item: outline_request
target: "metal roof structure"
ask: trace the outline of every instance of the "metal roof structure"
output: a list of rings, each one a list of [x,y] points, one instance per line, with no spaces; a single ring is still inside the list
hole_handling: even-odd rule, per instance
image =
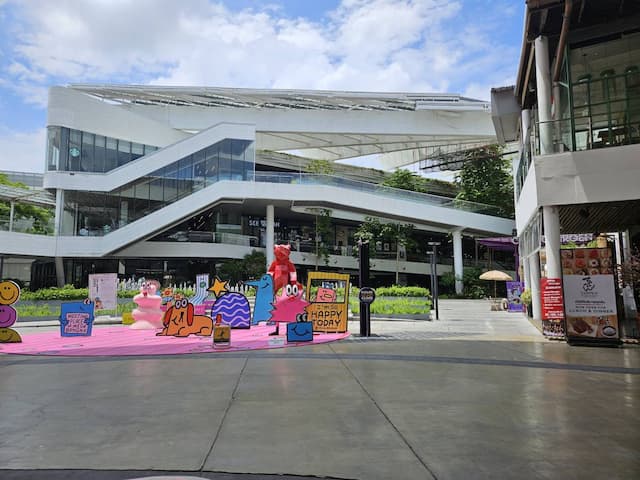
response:
[[[488,111],[490,107],[489,102],[464,97],[457,94],[427,93],[394,93],[339,91],[266,89],[204,87],[87,84],[71,84],[70,88],[86,93],[103,100],[117,104],[194,106],[207,107],[320,110],[409,111],[436,109],[455,110],[459,109]]]
[[[55,207],[55,196],[46,190],[32,189],[27,189],[19,187],[15,187],[6,185],[0,185],[0,200],[5,201],[14,202],[42,207]]]

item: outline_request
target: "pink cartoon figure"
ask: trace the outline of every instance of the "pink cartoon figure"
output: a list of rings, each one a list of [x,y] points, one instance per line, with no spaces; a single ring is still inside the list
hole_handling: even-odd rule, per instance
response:
[[[276,330],[269,335],[279,335],[279,322],[290,323],[298,321],[298,316],[305,313],[305,307],[310,304],[303,297],[303,288],[301,284],[297,283],[293,284],[289,284],[284,287],[280,296],[276,298],[272,315],[271,320],[276,323]]]
[[[282,286],[283,287],[290,284],[292,285],[297,283],[297,274],[294,264],[289,260],[290,252],[290,245],[279,244],[274,246],[274,252],[275,258],[269,267],[268,272],[267,273],[273,277],[273,290],[275,296]]]
[[[162,298],[157,293],[159,285],[157,281],[144,281],[140,288],[140,293],[134,296],[133,301],[139,306],[131,312],[135,322],[129,327],[133,329],[159,329],[163,327],[162,321],[164,313],[161,309]]]

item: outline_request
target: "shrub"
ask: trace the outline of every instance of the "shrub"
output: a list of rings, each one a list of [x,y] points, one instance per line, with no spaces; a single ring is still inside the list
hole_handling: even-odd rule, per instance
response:
[[[394,298],[378,298],[371,304],[370,311],[373,314],[377,314],[392,315],[396,314],[411,315],[421,315],[428,314],[431,309],[431,301],[422,298],[402,297]],[[356,296],[355,298],[350,300],[350,306],[351,310],[354,314],[358,314],[360,305]]]
[[[430,296],[430,292],[427,288],[414,286],[403,286],[393,285],[390,287],[381,287],[376,289],[376,296],[393,297],[426,297]]]
[[[58,309],[54,310],[48,304],[26,305],[18,303],[15,307],[18,314],[18,320],[22,317],[35,317],[56,316],[60,315],[60,311]]]
[[[522,303],[528,306],[532,304],[532,298],[531,291],[529,288],[525,288],[520,297]]]
[[[71,285],[66,285],[61,288],[56,288],[56,287],[41,289],[34,292],[24,291],[21,294],[21,300],[30,301],[73,300],[82,300],[88,298],[88,288],[82,288],[78,289]]]

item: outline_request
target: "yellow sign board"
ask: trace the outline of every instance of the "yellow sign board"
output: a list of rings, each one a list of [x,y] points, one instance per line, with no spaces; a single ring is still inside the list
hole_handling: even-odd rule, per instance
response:
[[[313,332],[342,333],[347,331],[348,325],[348,301],[350,286],[349,274],[341,274],[325,272],[309,272],[307,282],[307,298],[310,303],[305,309],[307,316],[307,320],[313,322]]]

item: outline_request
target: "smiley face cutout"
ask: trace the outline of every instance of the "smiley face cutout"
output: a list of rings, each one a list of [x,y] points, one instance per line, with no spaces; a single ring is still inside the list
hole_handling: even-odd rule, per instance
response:
[[[0,328],[10,327],[14,324],[17,318],[17,314],[16,310],[12,307],[7,305],[0,305]]]
[[[0,305],[10,305],[14,303],[19,299],[20,293],[20,287],[16,283],[12,281],[7,280],[0,282]]]

